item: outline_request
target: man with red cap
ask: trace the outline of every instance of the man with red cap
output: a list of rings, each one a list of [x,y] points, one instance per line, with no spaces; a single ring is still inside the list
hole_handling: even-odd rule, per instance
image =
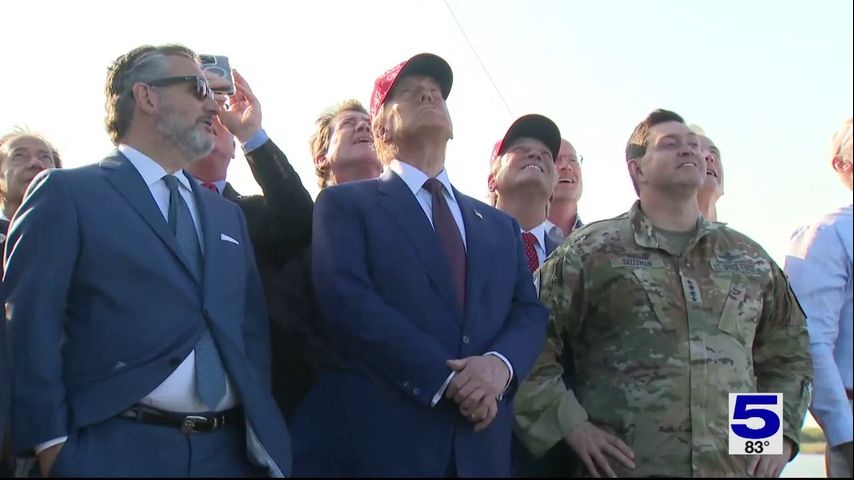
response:
[[[510,446],[513,423],[513,398],[519,381],[525,378],[543,344],[547,313],[536,297],[517,222],[509,216],[454,189],[445,166],[445,151],[453,129],[445,101],[452,86],[452,68],[437,55],[419,54],[396,66],[376,79],[371,103],[372,130],[379,160],[388,168],[378,179],[333,186],[322,191],[316,200],[313,233],[313,284],[337,354],[346,365],[323,372],[294,417],[295,474],[307,476],[505,476],[510,474]]]
[[[557,248],[564,239],[563,233],[548,220],[550,198],[554,196],[558,174],[558,166],[565,167],[566,159],[558,160],[559,155],[564,154],[564,144],[557,126],[553,121],[543,115],[531,114],[520,117],[508,129],[503,138],[496,143],[492,152],[488,182],[490,203],[514,217],[520,224],[526,259],[532,272],[538,269],[548,255]],[[524,476],[563,476],[571,472],[576,455],[561,443],[540,458],[533,455],[521,443],[515,439],[512,452],[514,474]],[[564,380],[569,384],[574,384],[574,367],[571,351],[567,343],[563,354]]]
[[[532,273],[560,243],[560,239],[549,235],[547,217],[549,202],[555,188],[556,176],[555,162],[562,140],[557,125],[545,116],[531,114],[520,117],[509,128],[502,139],[495,144],[491,157],[488,184],[491,204],[512,216],[521,225],[525,256]]]

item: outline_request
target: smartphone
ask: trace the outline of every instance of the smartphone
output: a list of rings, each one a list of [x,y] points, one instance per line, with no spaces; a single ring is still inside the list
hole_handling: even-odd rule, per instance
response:
[[[234,83],[229,62],[228,57],[219,55],[203,55],[200,55],[202,69],[207,72],[210,72],[226,80],[227,84],[217,85],[213,87],[214,92],[233,95],[235,91]]]

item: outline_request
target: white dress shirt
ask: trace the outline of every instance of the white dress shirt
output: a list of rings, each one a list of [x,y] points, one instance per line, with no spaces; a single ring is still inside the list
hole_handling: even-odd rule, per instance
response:
[[[430,177],[417,168],[404,162],[395,159],[390,162],[389,169],[401,178],[416,198],[432,227],[432,194],[423,187],[425,183]],[[465,248],[467,248],[465,227],[460,207],[454,195],[446,170],[443,169],[436,177],[444,187],[443,191],[450,210],[458,227]],[[432,399],[431,406],[435,406],[441,399],[456,372],[452,371]],[[510,375],[504,390],[513,379],[513,367],[507,358],[498,352],[491,351],[484,354],[497,356],[508,368]]]
[[[806,314],[814,372],[814,389],[811,410],[824,431],[829,446],[835,447],[854,440],[854,420],[846,391],[852,389],[852,339],[854,335],[852,324],[853,257],[852,232],[854,225],[852,218],[852,206],[850,205],[825,216],[816,223],[801,228],[793,235],[784,268],[789,277],[792,288]]]
[[[549,223],[553,227],[555,226],[547,220],[538,226],[526,232],[524,229],[520,229],[522,233],[529,233],[533,234],[536,240],[535,248],[540,266],[542,266],[547,256],[545,249],[545,240],[546,234],[549,228]]]
[[[196,388],[195,355],[192,350],[178,367],[157,387],[138,403],[167,411],[179,413],[202,413],[210,410],[199,397]],[[169,190],[163,178],[167,174],[163,167],[142,153],[127,145],[120,144],[118,149],[133,165],[142,177],[165,220],[168,222],[169,198]],[[203,235],[198,211],[188,178],[181,170],[172,174],[179,180],[179,192],[188,206],[196,229],[202,251],[204,253]],[[226,375],[226,394],[215,410],[219,411],[226,410],[237,404],[236,395]],[[34,450],[37,454],[46,449],[67,440],[67,436],[51,440],[36,446]]]
[[[140,404],[171,412],[184,413],[200,413],[210,411],[196,391],[196,351],[192,351],[171,374],[147,396],[139,401]],[[120,143],[119,150],[137,170],[148,188],[164,219],[169,222],[169,188],[163,178],[167,172],[158,163],[134,148]],[[199,219],[199,212],[189,180],[182,170],[172,174],[180,183],[179,192],[188,206],[195,225],[202,253],[205,247],[202,232],[202,223]],[[217,407],[217,411],[227,410],[237,404],[237,397],[226,374],[225,396]],[[36,455],[44,450],[67,440],[67,436],[50,440],[35,447]]]
[[[210,410],[200,398],[196,390],[194,351],[191,351],[173,373],[148,395],[140,401],[141,404],[167,411],[183,413],[197,413],[206,412]],[[165,220],[168,221],[169,199],[169,190],[163,178],[167,173],[160,165],[150,158],[129,146],[122,144],[119,149],[137,169],[148,187]],[[198,211],[188,178],[182,170],[172,174],[179,180],[179,192],[187,204],[194,222],[203,253],[204,251],[203,235]],[[219,411],[228,409],[237,404],[237,398],[227,378],[226,385],[226,394],[215,410]]]
[[[403,180],[416,198],[432,226],[432,194],[422,186],[430,177],[417,168],[401,161],[395,159],[390,162],[389,168]],[[467,249],[466,232],[464,223],[459,205],[453,193],[453,190],[446,171],[443,169],[435,178],[441,182],[444,187],[445,198],[454,219],[457,225],[465,248]]]

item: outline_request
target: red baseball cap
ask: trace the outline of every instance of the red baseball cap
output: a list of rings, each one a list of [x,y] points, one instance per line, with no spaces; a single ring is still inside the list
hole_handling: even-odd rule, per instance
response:
[[[558,127],[553,121],[543,115],[535,114],[528,114],[517,119],[508,129],[503,138],[495,144],[492,153],[490,164],[498,159],[517,138],[528,137],[542,141],[551,152],[554,158],[557,158],[561,142],[561,135]]]
[[[447,99],[453,82],[453,75],[450,65],[443,59],[436,55],[428,53],[421,53],[395,66],[376,79],[370,103],[370,113],[372,120],[376,115],[378,110],[394,87],[398,79],[405,76],[415,74],[428,76],[434,79],[439,83],[443,99]]]

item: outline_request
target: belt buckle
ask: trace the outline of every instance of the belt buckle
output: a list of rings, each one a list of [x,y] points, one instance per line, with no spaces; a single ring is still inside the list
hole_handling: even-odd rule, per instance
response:
[[[208,418],[200,416],[186,416],[183,420],[181,425],[181,429],[182,433],[186,434],[190,434],[196,431],[197,424],[201,424],[208,421]]]

